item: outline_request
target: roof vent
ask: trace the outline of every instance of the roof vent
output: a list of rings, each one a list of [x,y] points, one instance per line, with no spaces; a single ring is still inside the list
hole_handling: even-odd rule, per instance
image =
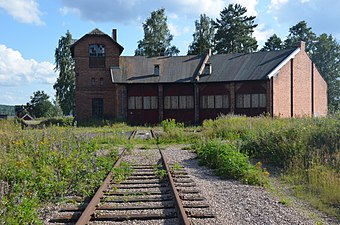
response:
[[[154,75],[159,76],[160,74],[160,65],[156,64],[155,66],[154,64]]]
[[[204,72],[204,74],[209,75],[212,73],[212,68],[211,63],[205,63]]]

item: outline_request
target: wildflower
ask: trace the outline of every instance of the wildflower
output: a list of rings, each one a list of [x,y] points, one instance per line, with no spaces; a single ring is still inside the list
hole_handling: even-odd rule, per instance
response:
[[[263,174],[265,176],[269,176],[269,172],[268,171],[264,171]]]
[[[257,162],[255,166],[257,170],[258,168],[260,170],[262,166],[262,162]]]

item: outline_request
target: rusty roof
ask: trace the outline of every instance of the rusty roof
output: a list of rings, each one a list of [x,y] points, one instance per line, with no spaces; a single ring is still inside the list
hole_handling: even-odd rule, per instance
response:
[[[198,65],[201,64],[205,57],[204,55],[198,56],[171,56],[150,57],[140,56],[121,56],[119,59],[120,68],[111,68],[111,73],[113,82],[118,83],[168,83],[179,82],[181,83],[192,82],[194,75],[198,73]],[[154,70],[155,66],[159,66],[159,75],[155,75]]]
[[[205,55],[191,56],[171,56],[156,57],[130,56],[120,57],[120,68],[111,68],[112,81],[115,83],[166,83],[179,82],[183,83],[195,81],[195,77],[199,75],[198,82],[221,82],[238,81],[261,80],[268,79],[268,75],[293,53],[297,48],[275,51],[266,51],[244,54],[246,53],[220,54],[210,56],[208,63],[212,65],[212,70],[211,74],[201,74],[200,76],[198,72],[202,65]],[[160,71],[159,75],[154,74],[154,65],[159,65]]]

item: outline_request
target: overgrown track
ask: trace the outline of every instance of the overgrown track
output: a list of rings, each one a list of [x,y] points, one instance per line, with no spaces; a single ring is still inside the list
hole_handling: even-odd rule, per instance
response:
[[[132,220],[143,221],[148,224],[147,220],[153,221],[157,220],[170,221],[171,224],[190,224],[191,218],[211,218],[215,216],[210,212],[209,207],[204,200],[196,186],[182,167],[171,165],[168,164],[162,151],[158,148],[160,159],[157,163],[151,164],[144,164],[141,162],[129,165],[132,170],[132,174],[122,181],[116,182],[111,171],[99,189],[88,204],[83,204],[83,207],[70,207],[60,210],[68,213],[68,214],[51,219],[49,223],[74,223],[78,225],[87,224],[97,221],[96,224],[100,221],[121,221]],[[133,131],[129,138],[154,138],[156,137],[153,131]],[[113,168],[117,168],[122,162],[122,156],[115,164]]]

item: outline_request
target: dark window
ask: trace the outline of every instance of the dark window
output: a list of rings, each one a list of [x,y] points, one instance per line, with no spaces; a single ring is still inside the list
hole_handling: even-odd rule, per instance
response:
[[[156,96],[130,96],[128,99],[128,109],[157,109],[158,107],[158,97]]]
[[[154,65],[154,75],[158,75],[156,76],[160,75],[160,66],[158,65]]]
[[[104,83],[103,78],[100,78],[100,86],[103,86]]]
[[[210,75],[212,72],[212,70],[211,63],[206,63],[205,66],[204,70],[204,74]]]
[[[236,97],[236,107],[239,108],[265,108],[266,106],[266,94],[237,94]]]
[[[101,98],[93,98],[92,101],[92,117],[95,118],[102,118],[103,116],[103,99]]]
[[[194,108],[194,97],[192,96],[165,96],[164,99],[164,108],[167,109],[190,109]]]
[[[225,108],[229,108],[229,96],[227,95],[203,95],[201,98],[201,108],[206,109],[212,109]]]
[[[89,67],[92,68],[104,68],[105,66],[105,46],[100,44],[93,44],[89,45]]]
[[[91,85],[94,86],[95,86],[95,78],[91,78]]]

